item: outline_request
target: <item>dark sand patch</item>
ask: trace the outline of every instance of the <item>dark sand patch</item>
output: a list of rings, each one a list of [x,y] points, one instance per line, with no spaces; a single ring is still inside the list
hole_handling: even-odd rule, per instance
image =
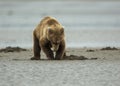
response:
[[[25,49],[18,47],[12,47],[10,46],[2,49],[0,49],[0,52],[6,52],[4,53],[13,52],[18,52],[23,51],[27,51],[27,49]]]
[[[98,58],[88,58],[84,56],[81,56],[72,55],[68,56],[65,56],[63,60],[96,60]]]
[[[85,51],[87,52],[95,52],[95,50],[90,50],[92,49]]]
[[[100,49],[101,50],[118,50],[118,48],[112,47],[107,47]]]

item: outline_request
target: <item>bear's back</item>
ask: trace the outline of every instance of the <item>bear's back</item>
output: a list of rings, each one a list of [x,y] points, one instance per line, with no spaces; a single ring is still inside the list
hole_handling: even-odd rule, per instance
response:
[[[47,33],[47,28],[53,26],[53,27],[57,25],[61,26],[58,21],[54,18],[52,17],[47,16],[43,18],[35,29],[35,31],[34,31],[37,37],[38,38],[39,38],[46,35]]]

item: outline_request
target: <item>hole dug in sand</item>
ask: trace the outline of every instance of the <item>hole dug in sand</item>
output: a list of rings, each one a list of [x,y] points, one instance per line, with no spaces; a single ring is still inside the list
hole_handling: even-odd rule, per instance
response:
[[[64,56],[63,59],[60,60],[97,60],[99,58],[88,58],[84,56],[71,55],[67,56]],[[50,59],[38,59],[44,61],[48,61]],[[53,61],[55,60],[54,58]],[[56,61],[57,61],[57,60],[56,59]]]
[[[88,58],[84,56],[81,56],[72,55],[68,56],[64,56],[63,60],[96,60],[98,58]]]

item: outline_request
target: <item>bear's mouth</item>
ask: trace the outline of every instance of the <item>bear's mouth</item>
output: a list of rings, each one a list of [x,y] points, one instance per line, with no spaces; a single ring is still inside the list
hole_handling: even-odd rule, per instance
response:
[[[56,52],[58,49],[52,47],[51,50],[54,52]]]
[[[58,51],[53,48],[53,47],[50,49],[54,52]]]
[[[51,50],[54,52],[56,52],[59,48],[59,43],[58,45],[52,44]]]

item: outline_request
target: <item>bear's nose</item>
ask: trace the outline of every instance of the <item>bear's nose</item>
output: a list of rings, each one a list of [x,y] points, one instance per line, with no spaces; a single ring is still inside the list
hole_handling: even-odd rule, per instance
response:
[[[54,53],[55,52],[59,49],[56,49],[52,47],[51,49]]]

